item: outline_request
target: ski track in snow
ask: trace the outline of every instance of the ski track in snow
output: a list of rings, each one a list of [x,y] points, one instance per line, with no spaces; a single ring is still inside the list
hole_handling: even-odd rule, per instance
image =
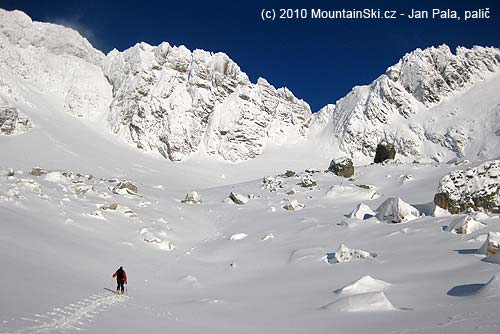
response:
[[[34,323],[36,325],[12,331],[2,332],[6,334],[39,333],[66,333],[70,331],[80,331],[84,329],[83,327],[88,327],[90,322],[100,313],[108,308],[117,304],[124,304],[131,298],[127,296],[121,296],[111,293],[104,293],[102,294],[95,294],[81,301],[62,307],[54,307],[53,310],[41,315],[35,313],[34,318],[21,318],[22,321]]]

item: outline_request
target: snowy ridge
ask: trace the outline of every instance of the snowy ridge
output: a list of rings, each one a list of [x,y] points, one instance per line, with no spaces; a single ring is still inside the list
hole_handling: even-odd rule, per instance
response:
[[[499,156],[498,129],[500,122],[500,99],[497,93],[500,88],[500,51],[496,48],[474,47],[470,49],[458,47],[454,55],[446,45],[411,52],[369,85],[356,87],[345,97],[312,115],[309,104],[297,98],[286,88],[277,89],[261,77],[255,84],[226,54],[173,46],[165,42],[157,46],[140,43],[122,52],[114,50],[105,56],[74,30],[53,24],[34,22],[23,12],[0,10],[0,71],[0,96],[10,101],[23,113],[23,106],[39,107],[41,97],[54,108],[93,121],[92,126],[102,124],[130,144],[144,151],[156,152],[168,159],[178,161],[200,154],[231,161],[241,161],[255,158],[271,146],[293,147],[299,143],[323,148],[325,152],[336,154],[340,150],[354,158],[356,163],[365,161],[373,155],[377,144],[383,141],[394,143],[399,154],[411,158],[429,158],[439,161],[456,157],[479,157],[485,161]]]
[[[105,72],[113,86],[114,96],[109,119],[114,132],[121,132],[129,142],[144,150],[155,151],[172,160],[183,160],[203,145],[209,154],[222,156],[225,160],[238,161],[253,158],[262,152],[269,142],[282,143],[292,138],[305,136],[305,129],[311,116],[310,108],[306,103],[298,99],[286,88],[276,89],[261,77],[256,84],[252,84],[245,73],[225,54],[196,50],[192,52],[183,46],[177,47],[164,43],[156,47],[141,43],[123,52],[113,50],[108,56],[105,63]]]
[[[418,49],[406,55],[395,65],[388,68],[386,72],[369,85],[356,87],[345,97],[341,99],[334,105],[329,105],[320,110],[314,123],[325,123],[326,114],[331,115],[328,123],[322,130],[314,129],[311,135],[338,145],[341,150],[357,158],[373,156],[378,143],[385,141],[395,144],[398,154],[415,157],[426,156],[439,161],[447,157],[482,154],[484,159],[491,158],[498,154],[498,148],[492,149],[486,145],[479,147],[473,142],[480,142],[485,138],[495,137],[495,127],[490,127],[489,123],[499,124],[499,94],[492,93],[500,87],[497,73],[500,68],[500,50],[496,48],[488,48],[476,46],[471,49],[457,48],[456,55],[452,53],[447,45],[443,45],[437,48]],[[470,89],[482,84],[492,90],[479,92]],[[484,138],[478,137],[477,133],[481,133]]]
[[[111,90],[100,66],[105,56],[99,51],[93,48],[90,43],[77,32],[71,29],[61,26],[47,23],[34,22],[25,14],[19,11],[10,12],[0,9],[0,70],[2,74],[0,81],[0,95],[7,96],[16,102],[23,103],[29,106],[36,106],[37,102],[33,100],[33,92],[51,98],[55,103],[55,107],[61,108],[78,117],[93,118],[98,117],[107,112],[111,98]]]

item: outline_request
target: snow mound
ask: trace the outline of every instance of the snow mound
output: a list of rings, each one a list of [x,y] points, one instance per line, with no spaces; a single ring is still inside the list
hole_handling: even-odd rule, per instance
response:
[[[361,203],[357,205],[357,206],[348,216],[349,218],[364,219],[370,218],[376,215],[376,213],[367,205],[363,203]]]
[[[327,254],[326,258],[326,262],[333,264],[365,259],[377,257],[377,253],[371,253],[363,250],[355,249],[351,249],[342,243],[338,248],[335,253],[331,253]]]
[[[380,292],[371,292],[347,296],[326,305],[320,308],[327,310],[332,310],[340,312],[367,312],[388,311],[392,311],[397,310],[387,298],[383,292],[379,291]]]
[[[390,197],[380,205],[376,211],[378,212],[377,217],[380,220],[385,220],[390,223],[404,223],[418,218],[422,215],[416,208],[405,202],[401,198],[397,197]]]
[[[317,247],[312,247],[310,248],[305,248],[294,250],[291,254],[289,258],[289,263],[295,264],[298,263],[306,261],[308,262],[310,261],[319,262],[323,260],[324,258],[325,251],[323,248]]]
[[[500,233],[498,232],[489,232],[487,236],[486,240],[478,251],[479,254],[484,254],[488,256],[491,256],[500,252]]]
[[[248,235],[245,233],[238,233],[236,234],[235,234],[231,236],[230,236],[229,240],[233,241],[240,240],[241,240],[247,237]]]
[[[469,234],[478,231],[487,226],[482,223],[467,215],[467,216],[458,217],[451,222],[445,229],[445,231],[454,233],[459,234]]]
[[[372,292],[376,292],[381,291],[391,286],[392,284],[384,281],[376,279],[368,275],[366,275],[356,281],[349,284],[339,289],[334,291],[336,294],[343,295],[351,295]]]
[[[500,273],[496,273],[492,278],[477,291],[477,295],[481,296],[482,297],[499,297],[500,295]]]
[[[348,185],[344,185],[334,185],[326,192],[326,197],[331,199],[346,198],[350,198],[354,197],[358,199],[365,200],[371,200],[379,198],[381,196],[377,192],[371,189],[366,189],[361,187]]]

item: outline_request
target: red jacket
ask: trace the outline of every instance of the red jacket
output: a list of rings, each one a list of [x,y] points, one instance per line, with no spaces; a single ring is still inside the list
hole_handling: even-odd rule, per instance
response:
[[[126,273],[125,271],[121,271],[123,272],[122,279],[123,282],[127,282],[127,278]],[[118,271],[116,271],[113,275],[113,277],[117,277],[118,273]]]

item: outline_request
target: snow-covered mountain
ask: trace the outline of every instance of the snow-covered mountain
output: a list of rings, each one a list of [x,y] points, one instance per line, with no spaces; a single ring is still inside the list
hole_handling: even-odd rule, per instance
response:
[[[378,143],[383,141],[394,143],[399,154],[412,157],[427,157],[439,161],[454,155],[472,157],[478,155],[481,159],[496,158],[500,153],[498,142],[498,130],[500,126],[500,80],[498,76],[500,68],[500,50],[496,48],[475,47],[468,49],[459,47],[454,55],[447,46],[443,45],[437,48],[418,49],[408,54],[369,85],[356,87],[345,97],[341,99],[334,105],[328,105],[315,115],[316,122],[324,126],[315,126],[313,132],[318,134],[322,141],[329,141],[345,152],[355,157],[373,156]]]
[[[127,140],[142,149],[156,151],[172,160],[182,160],[202,147],[210,154],[215,154],[232,161],[246,160],[260,154],[269,142],[286,142],[305,135],[305,129],[312,114],[308,104],[298,99],[286,88],[276,89],[264,79],[259,79],[257,84],[252,84],[245,73],[224,53],[211,53],[201,50],[190,51],[183,46],[174,48],[167,43],[154,47],[144,43],[140,43],[122,53],[114,50],[106,57],[105,72],[113,86],[114,98],[111,106],[110,121],[113,131],[123,133]]]
[[[400,156],[441,161],[457,157],[489,159],[500,156],[499,132],[500,124],[500,49],[477,47],[470,49],[458,48],[454,55],[447,46],[416,50],[408,54],[369,85],[356,87],[346,96],[313,114],[306,102],[297,98],[286,88],[277,89],[261,77],[255,84],[226,54],[178,47],[165,43],[156,46],[140,43],[122,52],[114,50],[107,55],[93,48],[89,42],[75,31],[58,25],[34,22],[25,13],[0,10],[0,71],[0,92],[4,106],[11,105],[22,116],[24,105],[35,107],[41,103],[33,95],[82,119],[93,127],[102,126],[139,150],[155,152],[170,160],[179,161],[195,155],[209,155],[231,161],[249,160],[261,154],[269,147],[291,147],[301,142],[304,151],[313,146],[323,148],[328,155],[350,154],[357,162],[366,161],[374,155],[377,144],[383,141],[394,143]],[[25,130],[29,128],[23,118],[19,125]]]

